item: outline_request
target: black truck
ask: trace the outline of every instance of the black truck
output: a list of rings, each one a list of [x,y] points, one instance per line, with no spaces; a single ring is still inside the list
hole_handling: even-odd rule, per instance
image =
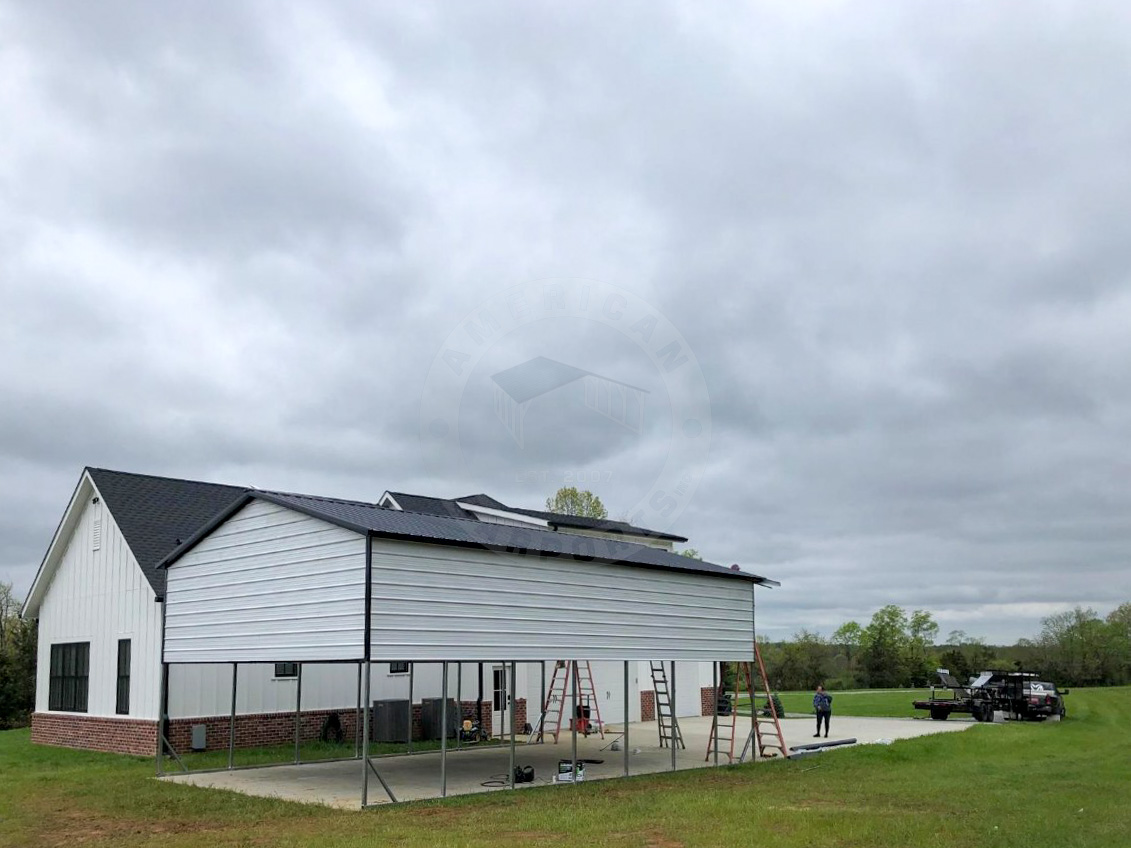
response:
[[[913,701],[914,708],[928,711],[932,719],[945,720],[953,713],[968,713],[978,721],[992,722],[997,712],[1008,720],[1042,720],[1053,716],[1064,717],[1066,713],[1063,700],[1068,690],[1058,691],[1052,683],[1040,680],[1038,674],[1021,671],[985,671],[965,685],[961,683],[945,669],[938,669],[939,683],[933,686],[930,699]]]

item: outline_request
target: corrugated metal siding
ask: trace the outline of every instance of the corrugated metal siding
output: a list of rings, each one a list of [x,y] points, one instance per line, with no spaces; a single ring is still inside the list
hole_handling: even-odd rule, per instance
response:
[[[252,501],[167,570],[165,658],[167,662],[344,660],[360,658],[363,650],[365,541],[362,535],[263,501]]]
[[[51,644],[90,642],[88,716],[115,716],[118,639],[131,639],[130,718],[157,719],[160,626],[160,610],[151,588],[124,539],[110,511],[90,503],[95,492],[85,480],[81,483],[78,503],[84,505],[39,609],[39,627],[36,711],[47,712]],[[100,543],[96,551],[94,544],[94,523],[100,520]]]
[[[373,591],[372,650],[374,659],[440,660],[502,656],[517,660],[555,658],[729,660],[749,660],[752,648],[751,584],[740,580],[607,564],[373,540]]]

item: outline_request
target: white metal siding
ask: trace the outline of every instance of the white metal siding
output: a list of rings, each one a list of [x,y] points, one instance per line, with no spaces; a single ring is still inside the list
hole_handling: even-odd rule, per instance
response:
[[[373,543],[372,655],[374,659],[467,660],[498,656],[519,660],[563,658],[622,659],[746,660],[751,657],[753,618],[751,584],[742,580],[617,565],[416,544],[375,539]]]
[[[361,658],[364,639],[365,538],[358,534],[264,501],[252,501],[167,569],[165,656],[167,662],[344,660]]]
[[[130,718],[157,719],[160,626],[160,606],[110,512],[90,502],[95,493],[86,482],[80,484],[81,512],[39,609],[39,625],[36,711],[47,713],[51,644],[74,642],[90,642],[87,716],[115,716],[118,639],[131,639]],[[94,544],[94,522],[101,520],[100,543],[96,551]]]

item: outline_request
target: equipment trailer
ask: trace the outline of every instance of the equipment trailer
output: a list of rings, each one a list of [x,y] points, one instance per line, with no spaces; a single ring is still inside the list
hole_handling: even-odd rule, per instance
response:
[[[1037,709],[1031,687],[1043,685],[1035,682],[1038,675],[1029,672],[1009,671],[985,671],[967,685],[963,685],[945,669],[937,669],[940,684],[933,686],[930,699],[913,701],[914,708],[928,711],[933,720],[945,720],[953,713],[969,713],[978,721],[991,722],[998,711],[1005,719],[1016,720],[1031,718],[1043,718],[1051,709]],[[935,697],[936,687],[950,691],[950,697]],[[1057,706],[1063,716],[1063,709],[1058,699]],[[1053,696],[1048,697],[1050,705]]]

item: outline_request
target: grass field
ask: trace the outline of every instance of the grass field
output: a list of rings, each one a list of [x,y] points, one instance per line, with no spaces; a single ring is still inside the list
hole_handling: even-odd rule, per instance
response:
[[[26,731],[0,732],[0,846],[331,846],[549,846],[636,846],[652,848],[687,846],[945,846],[1126,846],[1131,840],[1131,726],[1126,715],[1131,689],[1076,690],[1069,697],[1070,720],[1061,723],[977,725],[964,732],[899,741],[889,746],[861,746],[800,760],[509,792],[354,812],[298,805],[154,781],[151,761],[31,746]]]
[[[901,689],[897,690],[862,690],[841,692],[833,691],[833,711],[835,715],[858,716],[920,717],[926,714],[912,707],[913,700],[929,698],[930,690]],[[813,691],[777,693],[787,714],[812,714]],[[741,711],[748,707],[748,698],[740,697],[738,703]],[[765,702],[765,697],[758,697],[759,708]]]

